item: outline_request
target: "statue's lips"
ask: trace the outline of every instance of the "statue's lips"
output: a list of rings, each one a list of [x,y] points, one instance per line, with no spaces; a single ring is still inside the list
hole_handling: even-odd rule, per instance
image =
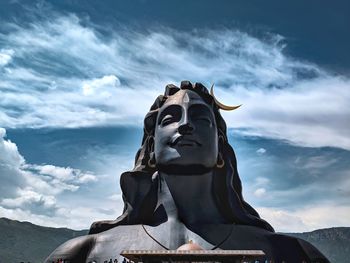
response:
[[[177,146],[199,146],[203,145],[196,140],[191,138],[190,138],[182,136],[179,136],[177,137],[168,144],[172,147]]]

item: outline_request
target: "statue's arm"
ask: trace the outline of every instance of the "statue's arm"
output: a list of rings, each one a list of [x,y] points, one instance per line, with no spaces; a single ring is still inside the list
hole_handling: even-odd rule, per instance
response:
[[[76,263],[85,263],[88,256],[95,243],[95,239],[94,235],[85,236],[79,237],[69,240],[61,245],[52,252],[44,262],[47,263],[57,262],[58,259],[61,259]]]

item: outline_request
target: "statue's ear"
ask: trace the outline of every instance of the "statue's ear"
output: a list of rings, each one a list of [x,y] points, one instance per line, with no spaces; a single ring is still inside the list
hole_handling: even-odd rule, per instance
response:
[[[154,149],[154,137],[152,136],[151,135],[148,139],[148,143],[147,148],[148,146],[148,152],[149,156],[148,157],[148,161],[147,163],[150,168],[154,169],[156,167],[156,163]]]
[[[147,149],[148,153],[150,153],[154,152],[154,141],[155,141],[153,136],[149,136],[148,141]]]
[[[149,112],[148,112],[144,120],[144,124],[145,132],[147,135],[152,135],[154,133],[155,125],[156,127],[156,122],[157,118],[158,110],[153,110]]]

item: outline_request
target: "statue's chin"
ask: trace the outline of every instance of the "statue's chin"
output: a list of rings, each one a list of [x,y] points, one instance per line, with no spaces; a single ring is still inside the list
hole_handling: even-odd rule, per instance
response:
[[[209,172],[214,169],[213,168],[204,166],[199,164],[189,165],[169,164],[167,165],[157,165],[158,170],[167,174],[182,175],[199,175],[204,174]]]

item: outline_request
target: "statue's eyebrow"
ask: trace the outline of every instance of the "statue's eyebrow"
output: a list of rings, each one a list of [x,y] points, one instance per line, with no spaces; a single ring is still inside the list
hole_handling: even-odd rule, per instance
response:
[[[172,104],[172,105],[167,106],[163,109],[161,111],[157,121],[158,125],[159,125],[161,121],[165,116],[169,114],[176,115],[181,115],[182,111],[182,107],[181,106],[176,104]]]

